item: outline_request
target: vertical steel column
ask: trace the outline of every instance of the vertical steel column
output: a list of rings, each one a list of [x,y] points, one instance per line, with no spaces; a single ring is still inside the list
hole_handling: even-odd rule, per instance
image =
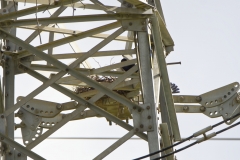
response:
[[[15,74],[14,61],[11,56],[6,56],[5,58],[4,73],[4,77],[5,87],[4,91],[5,105],[5,110],[9,109],[10,107],[14,105],[14,84]],[[14,140],[14,113],[12,113],[6,117],[6,133],[9,138],[13,140]],[[5,155],[5,159],[8,160],[13,160],[14,158],[14,151],[12,147],[8,146],[8,151]]]
[[[153,119],[153,131],[150,131],[147,133],[148,137],[149,152],[151,153],[159,150],[160,146],[159,144],[158,125],[157,118],[157,114],[156,110],[157,106],[155,102],[153,75],[151,65],[151,57],[148,36],[147,32],[139,32],[137,33],[138,37],[138,44],[139,54],[138,52],[139,63],[140,75],[142,84],[142,88],[143,102],[145,103],[149,103],[151,107],[151,116]],[[153,158],[159,157],[159,154],[155,154],[157,155],[151,156],[151,160]]]
[[[4,100],[5,110],[9,109],[10,107],[14,105],[14,93],[15,67],[15,63],[12,57],[8,56],[5,56],[5,63],[3,72],[4,83],[5,81],[4,88]],[[14,140],[14,132],[15,128],[14,117],[14,113],[11,113],[10,115],[6,117],[6,136],[11,139]],[[5,45],[5,49],[8,51],[15,51],[18,49],[17,48],[16,44],[13,43],[7,39],[6,38]],[[7,160],[14,160],[14,148],[13,148],[10,146],[8,146],[8,149],[5,155],[4,159]],[[18,8],[17,3],[13,2],[8,2],[8,5],[12,3],[14,3],[13,4],[11,8],[9,8],[8,12],[13,12],[17,11]],[[16,35],[16,28],[6,28],[12,35]]]

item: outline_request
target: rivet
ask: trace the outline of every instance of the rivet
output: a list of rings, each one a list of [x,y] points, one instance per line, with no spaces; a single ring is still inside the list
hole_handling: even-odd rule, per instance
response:
[[[129,22],[129,25],[132,26],[132,22]]]
[[[62,109],[62,105],[61,104],[57,104],[56,107],[59,111],[60,110]]]
[[[1,116],[2,120],[4,117],[3,113]]]
[[[140,129],[136,128],[135,131],[138,132],[139,130]]]
[[[135,111],[136,107],[136,106],[134,106],[133,108]]]
[[[200,111],[204,112],[206,109],[204,106],[201,106],[200,109]]]
[[[151,116],[146,117],[149,119],[151,119]]]
[[[143,110],[139,109],[138,108],[138,112],[141,112]]]
[[[144,127],[142,123],[140,126],[140,128],[143,128]]]
[[[150,108],[150,106],[147,106],[148,111]]]
[[[19,47],[19,50],[22,50],[22,47]]]
[[[184,106],[183,108],[183,112],[184,110],[185,112],[189,110],[189,107],[188,106]]]
[[[196,99],[197,102],[201,102],[202,101],[202,97],[201,96],[197,96]]]
[[[17,156],[20,157],[21,157],[21,153],[18,153]]]
[[[150,129],[152,129],[152,126],[150,125],[147,127]]]

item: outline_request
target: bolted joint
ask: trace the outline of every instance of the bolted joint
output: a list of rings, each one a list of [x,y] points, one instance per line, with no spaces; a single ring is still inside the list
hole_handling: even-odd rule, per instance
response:
[[[56,107],[59,111],[60,110],[62,109],[62,105],[61,104],[57,104]]]
[[[238,95],[235,99],[237,103],[240,103],[240,96]]]
[[[207,109],[203,106],[201,106],[200,109],[201,112],[203,112]]]
[[[21,157],[21,153],[18,153],[17,156],[20,157]]]
[[[197,102],[201,102],[202,101],[202,97],[201,96],[197,96],[196,99]]]
[[[190,109],[189,108],[188,106],[184,106],[183,109],[184,112],[186,112]]]

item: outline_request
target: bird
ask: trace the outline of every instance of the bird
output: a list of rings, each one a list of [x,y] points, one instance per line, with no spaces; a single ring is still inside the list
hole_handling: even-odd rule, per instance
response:
[[[176,84],[170,82],[170,88],[171,86],[172,93],[180,93],[180,90]]]
[[[127,71],[136,65],[132,64],[127,66],[122,67],[122,69],[125,71]],[[124,58],[120,61],[123,62],[124,62],[128,60],[127,58]]]

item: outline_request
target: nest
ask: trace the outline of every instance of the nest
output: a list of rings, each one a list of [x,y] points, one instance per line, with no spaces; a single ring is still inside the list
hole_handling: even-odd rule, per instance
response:
[[[116,79],[115,77],[111,77],[101,76],[102,77],[98,76],[88,76],[88,77],[97,82],[101,82],[110,83],[114,82]],[[96,90],[92,87],[86,86],[79,86],[81,87],[76,87],[75,89],[75,93],[79,94],[82,93],[87,92],[92,90]],[[129,94],[129,91],[117,90],[113,90],[116,92],[121,95],[125,96],[128,92]]]

